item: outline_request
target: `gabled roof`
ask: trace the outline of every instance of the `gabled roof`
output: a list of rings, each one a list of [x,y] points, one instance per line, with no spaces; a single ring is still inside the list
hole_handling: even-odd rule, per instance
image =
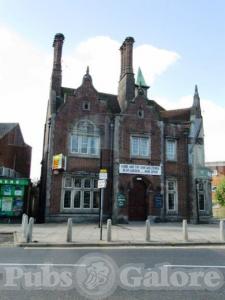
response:
[[[14,128],[20,124],[16,123],[0,123],[0,138],[2,138]]]
[[[113,114],[114,113],[120,113],[120,108],[117,96],[112,94],[104,93],[98,93],[100,98],[100,100],[108,101],[107,102],[107,106]]]
[[[168,110],[162,111],[160,112],[163,119],[170,120],[174,121],[177,120],[189,121],[190,119],[190,114],[191,108],[183,108],[185,109]]]

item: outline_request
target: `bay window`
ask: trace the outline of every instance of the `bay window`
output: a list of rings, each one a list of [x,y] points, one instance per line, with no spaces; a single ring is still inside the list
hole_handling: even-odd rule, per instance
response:
[[[97,188],[97,179],[90,178],[86,178],[72,177],[68,176],[64,178],[63,197],[62,202],[63,200],[62,207],[65,210],[70,210],[83,209],[85,212],[85,209],[98,209],[99,207],[99,191]]]

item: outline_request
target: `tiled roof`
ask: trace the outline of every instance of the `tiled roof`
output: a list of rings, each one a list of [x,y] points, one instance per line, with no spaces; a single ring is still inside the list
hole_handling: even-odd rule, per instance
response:
[[[161,115],[163,119],[172,120],[178,120],[189,121],[190,117],[190,108],[184,108],[186,109],[169,110],[161,111]]]
[[[9,132],[14,128],[20,124],[17,123],[0,123],[0,138],[2,138]]]
[[[117,96],[115,95],[104,93],[99,93],[99,97],[101,101],[102,100],[107,101],[107,106],[112,113],[119,113],[120,111],[120,107],[118,101]]]

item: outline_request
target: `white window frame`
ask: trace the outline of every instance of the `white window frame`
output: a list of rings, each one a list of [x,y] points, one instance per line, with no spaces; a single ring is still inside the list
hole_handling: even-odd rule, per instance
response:
[[[172,138],[167,138],[166,141],[166,160],[169,161],[177,161],[177,140]],[[169,154],[168,146],[170,142],[171,144],[171,141],[174,145],[174,153],[172,158]]]
[[[70,138],[69,149],[70,154],[74,156],[85,157],[93,157],[95,158],[100,156],[100,135],[97,128],[96,127],[93,123],[88,120],[80,120],[76,125],[70,134]],[[79,126],[80,122],[86,122],[88,127],[88,125],[94,126],[93,127],[93,132],[87,132],[80,130],[79,131]],[[91,149],[92,139],[96,140],[95,141],[95,153],[91,153]],[[77,140],[77,150],[76,152],[74,148],[73,150],[73,139],[76,138]],[[82,152],[82,147],[84,144],[85,138],[86,140],[86,152]]]
[[[149,159],[151,155],[151,150],[150,152],[151,146],[151,140],[149,136],[138,135],[134,135],[134,134],[130,136],[130,157],[135,158]],[[141,139],[143,139],[147,140],[147,154],[145,155],[143,155],[139,152],[141,151],[140,144]],[[133,140],[136,139],[138,140],[138,153],[134,153],[133,150]]]
[[[166,182],[166,208],[168,213],[177,213],[178,211],[178,189],[177,180],[173,178],[169,179],[167,179]],[[174,209],[169,209],[169,193],[173,193],[174,195]],[[169,182],[173,182],[174,184],[174,188],[175,186],[174,190],[169,190]]]
[[[99,211],[99,207],[95,208],[93,206],[94,197],[94,193],[96,192],[100,193],[96,185],[96,188],[94,185],[97,180],[96,178],[83,177],[73,176],[65,176],[62,181],[63,185],[62,188],[61,209],[62,211],[73,212],[97,212]],[[90,194],[90,207],[86,208],[84,208],[84,192],[89,190]],[[71,192],[70,199],[70,207],[65,207],[64,204],[64,199],[66,191],[70,191]],[[74,205],[74,199],[75,193],[80,190],[80,207],[75,208]],[[74,183],[76,178],[81,180],[81,186],[79,187],[75,187]],[[67,178],[71,178],[72,182],[71,186],[66,187],[65,183]],[[90,187],[86,187],[85,188],[84,183],[86,179],[91,180],[90,184],[91,183]],[[99,198],[100,196],[100,194],[99,193]]]

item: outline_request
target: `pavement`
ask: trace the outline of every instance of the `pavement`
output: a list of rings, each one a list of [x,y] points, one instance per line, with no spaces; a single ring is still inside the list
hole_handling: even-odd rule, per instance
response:
[[[73,224],[72,237],[72,242],[66,242],[67,230],[67,223],[60,223],[34,224],[32,242],[28,244],[24,242],[24,240],[20,224],[0,224],[0,235],[9,233],[13,233],[15,245],[20,246],[30,246],[34,247],[49,246],[63,246],[67,247],[74,246],[122,246],[131,245],[136,246],[140,245],[144,246],[155,245],[210,245],[222,245],[225,243],[220,241],[219,224],[204,224],[198,225],[188,224],[188,241],[184,241],[182,227],[182,223],[157,223],[151,224],[151,238],[150,242],[145,242],[145,234],[146,230],[145,226],[145,222],[134,222],[129,224],[117,225],[112,225],[112,238],[111,242],[107,242],[106,237],[106,225],[103,226],[103,238],[100,242],[100,230],[97,224]]]

